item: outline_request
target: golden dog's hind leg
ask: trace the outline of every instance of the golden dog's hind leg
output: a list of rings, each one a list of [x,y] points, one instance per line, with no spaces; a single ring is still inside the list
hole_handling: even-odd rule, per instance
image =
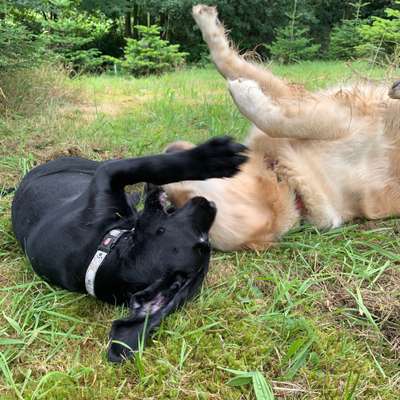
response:
[[[350,123],[351,117],[346,110],[334,104],[330,98],[322,99],[317,102],[312,99],[304,100],[300,107],[296,104],[291,104],[286,101],[279,102],[274,100],[262,91],[257,82],[240,78],[235,80],[229,81],[229,89],[232,96],[241,113],[257,126],[263,132],[274,138],[316,139],[317,140],[332,140],[344,136],[349,133]]]
[[[209,47],[212,59],[220,73],[227,79],[236,79],[241,77],[257,81],[264,92],[275,98],[283,97],[291,95],[291,89],[280,79],[267,70],[244,60],[237,52],[230,47],[223,25],[219,20],[216,8],[204,5],[195,5],[192,10],[193,16],[202,33],[203,38]]]

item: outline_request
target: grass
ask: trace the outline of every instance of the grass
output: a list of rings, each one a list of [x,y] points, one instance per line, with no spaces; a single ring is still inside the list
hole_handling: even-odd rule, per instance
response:
[[[377,222],[360,221],[328,232],[319,232],[308,225],[287,235],[279,246],[264,252],[214,252],[210,273],[201,294],[183,309],[166,319],[141,353],[133,360],[117,367],[106,362],[107,335],[112,320],[124,314],[124,310],[103,304],[88,296],[69,293],[46,283],[34,274],[14,239],[10,224],[11,195],[0,197],[0,399],[250,399],[259,398],[312,399],[399,399],[400,373],[399,359],[400,353],[400,220],[394,219]],[[1,189],[16,185],[21,176],[34,165],[62,154],[75,154],[98,159],[160,152],[171,140],[184,139],[199,142],[211,136],[228,133],[240,140],[245,137],[249,124],[237,111],[227,93],[223,80],[211,69],[190,69],[157,77],[138,79],[109,76],[83,77],[63,84],[65,92],[73,93],[79,100],[64,102],[61,98],[50,101],[35,112],[14,114],[0,119],[0,141],[2,152],[0,163]],[[288,67],[273,66],[274,71],[314,89],[357,76],[354,71],[377,78],[384,75],[383,70],[371,70],[366,64],[307,63]]]

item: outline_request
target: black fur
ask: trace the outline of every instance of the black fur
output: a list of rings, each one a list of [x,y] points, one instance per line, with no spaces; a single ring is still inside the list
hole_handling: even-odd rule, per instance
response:
[[[105,234],[114,228],[136,230],[124,234],[99,268],[95,282],[95,293],[97,298],[113,304],[126,304],[133,310],[130,318],[114,321],[110,335],[109,360],[117,362],[130,356],[138,346],[138,339],[158,325],[163,317],[176,309],[200,287],[208,268],[210,253],[208,233],[216,214],[215,206],[202,197],[194,198],[183,207],[170,213],[165,211],[160,201],[161,189],[153,188],[147,196],[143,212],[138,213],[123,188],[127,185],[143,182],[161,185],[182,180],[200,180],[215,177],[228,177],[234,175],[246,158],[242,153],[246,148],[226,137],[213,139],[190,150],[147,157],[99,162],[78,158],[61,158],[36,167],[25,176],[16,192],[12,207],[12,221],[15,235],[30,261],[35,272],[50,282],[72,291],[85,292],[85,274],[92,257]]]

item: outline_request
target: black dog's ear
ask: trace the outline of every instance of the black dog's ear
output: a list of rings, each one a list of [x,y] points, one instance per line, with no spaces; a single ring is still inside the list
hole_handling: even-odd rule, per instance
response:
[[[144,291],[135,294],[131,300],[132,315],[127,318],[114,321],[110,333],[110,344],[108,352],[108,357],[109,361],[118,363],[133,356],[133,352],[138,351],[140,340],[145,341],[150,332],[160,324],[163,318],[178,308],[189,298],[194,294],[201,284],[204,278],[206,271],[202,271],[193,279],[185,279],[181,276],[177,276],[168,282],[160,279]]]
[[[147,183],[145,188],[144,191],[145,196],[144,207],[144,212],[153,212],[154,210],[158,210],[162,211],[163,210],[162,199],[165,194],[161,187],[151,184]]]

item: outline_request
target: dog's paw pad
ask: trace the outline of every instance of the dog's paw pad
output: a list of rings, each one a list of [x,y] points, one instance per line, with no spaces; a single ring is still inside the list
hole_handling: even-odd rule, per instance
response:
[[[218,34],[219,32],[218,28],[221,24],[218,18],[218,13],[216,7],[203,5],[198,5],[193,7],[192,14],[196,22],[203,34],[207,36],[209,35]]]
[[[228,81],[229,90],[233,91],[235,93],[242,93],[247,95],[256,93],[257,94],[262,94],[261,88],[260,87],[256,81],[250,80],[242,78],[238,78],[238,79]]]
[[[204,16],[202,17],[209,16],[217,16],[217,10],[215,6],[210,6],[199,4],[201,5],[194,5],[192,11],[194,16]]]

